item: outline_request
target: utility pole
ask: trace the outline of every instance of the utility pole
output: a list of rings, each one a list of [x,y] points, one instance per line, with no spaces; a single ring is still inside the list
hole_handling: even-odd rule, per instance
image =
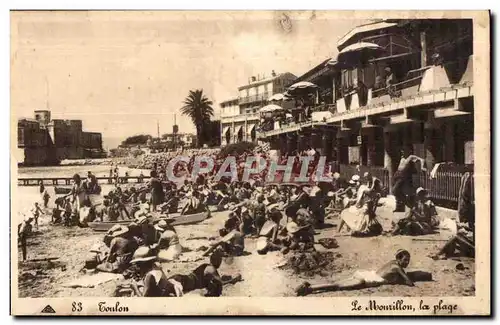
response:
[[[174,118],[173,135],[173,150],[175,151],[177,149],[176,146],[177,128],[176,127],[176,115],[174,112]]]
[[[159,122],[157,119],[157,138],[160,139],[160,131]]]

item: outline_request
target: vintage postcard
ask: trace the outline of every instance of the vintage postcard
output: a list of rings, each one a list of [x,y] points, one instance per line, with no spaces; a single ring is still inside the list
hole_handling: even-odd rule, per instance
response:
[[[490,230],[490,17],[489,11],[26,11],[11,11],[11,314],[16,315],[349,315],[361,316],[404,315],[491,315]]]

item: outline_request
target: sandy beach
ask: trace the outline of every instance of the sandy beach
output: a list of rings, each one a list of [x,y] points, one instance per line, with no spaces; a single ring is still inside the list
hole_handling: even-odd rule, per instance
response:
[[[223,295],[252,297],[261,296],[292,296],[294,288],[306,280],[312,283],[323,283],[349,275],[358,269],[374,269],[393,258],[394,252],[400,248],[407,248],[412,256],[408,270],[415,270],[431,272],[434,280],[430,282],[417,282],[415,287],[385,285],[381,287],[352,291],[322,293],[314,296],[350,296],[365,295],[388,296],[473,296],[475,292],[475,267],[473,259],[447,260],[435,261],[426,256],[438,250],[452,234],[445,231],[437,234],[416,237],[404,236],[391,237],[386,235],[370,238],[354,238],[337,234],[338,218],[326,219],[328,228],[316,231],[316,238],[336,238],[339,247],[331,250],[330,259],[325,267],[309,274],[298,274],[286,267],[279,267],[286,258],[280,253],[275,251],[263,256],[255,252],[256,239],[250,238],[245,239],[246,249],[250,254],[225,260],[220,269],[221,275],[241,273],[243,281],[224,288]],[[91,288],[67,288],[65,285],[84,276],[81,270],[87,253],[94,244],[102,241],[103,234],[76,227],[68,228],[48,224],[51,216],[42,216],[40,229],[28,241],[28,259],[41,259],[49,257],[58,257],[54,262],[19,262],[19,297],[66,297],[83,296],[106,297],[112,296],[117,284],[124,280],[115,279]],[[179,261],[161,265],[168,274],[187,273],[208,259],[200,257],[203,252],[196,250],[201,246],[209,246],[209,237],[215,237],[227,217],[228,211],[213,213],[213,217],[195,225],[176,227],[182,244],[186,248]],[[385,231],[389,229],[393,217],[391,200],[386,200],[384,205],[378,208],[377,212]],[[321,245],[315,245],[319,251],[326,251]],[[440,210],[440,214],[453,214],[449,211]],[[196,290],[189,295],[201,295]],[[456,265],[463,264],[463,269]],[[19,254],[18,261],[23,260]]]

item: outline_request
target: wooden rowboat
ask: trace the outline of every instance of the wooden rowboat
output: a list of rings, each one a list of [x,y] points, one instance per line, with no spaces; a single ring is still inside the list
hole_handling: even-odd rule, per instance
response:
[[[181,225],[186,225],[195,224],[201,222],[209,217],[209,215],[206,211],[201,213],[194,214],[188,215],[184,215],[182,216],[178,215],[172,218],[171,216],[167,218],[163,216],[157,219],[175,219],[171,224],[174,226]],[[88,222],[89,229],[90,228],[97,232],[104,232],[108,230],[113,226],[117,224],[126,225],[130,224],[133,220],[123,220],[119,221],[115,221],[95,222]]]
[[[60,187],[56,187],[54,188],[55,194],[60,195],[65,195],[70,193],[71,192],[71,188]]]

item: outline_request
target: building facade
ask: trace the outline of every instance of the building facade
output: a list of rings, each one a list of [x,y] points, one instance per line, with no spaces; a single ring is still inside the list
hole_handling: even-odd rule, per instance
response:
[[[271,143],[271,148],[289,153],[313,147],[334,162],[337,170],[347,172],[357,165],[392,176],[403,154],[415,154],[425,159],[429,171],[437,162],[452,162],[458,165],[473,165],[474,139],[474,104],[472,34],[472,20],[386,20],[356,27],[338,41],[339,55],[323,66],[324,84],[330,84],[332,89],[325,92],[332,104],[315,107],[309,120],[258,133],[258,139]],[[315,74],[313,70],[305,74]]]
[[[20,119],[18,122],[18,162],[25,165],[49,165],[56,164],[64,159],[99,158],[105,156],[102,146],[102,137],[101,133],[82,131],[82,120],[70,120],[52,119],[49,110],[38,110],[34,112],[35,119]]]
[[[257,142],[257,134],[256,127],[260,120],[259,109],[266,105],[268,100],[272,95],[284,92],[287,86],[291,84],[297,77],[289,72],[278,74],[272,71],[271,77],[251,77],[248,84],[238,87],[238,98],[232,98],[221,103],[221,145],[225,145],[244,141],[253,142]]]

